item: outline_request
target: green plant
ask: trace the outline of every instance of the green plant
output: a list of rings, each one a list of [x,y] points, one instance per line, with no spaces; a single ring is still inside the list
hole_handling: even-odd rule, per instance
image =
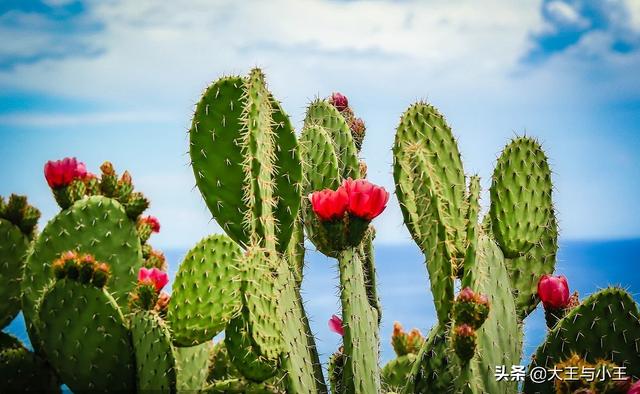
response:
[[[623,289],[604,289],[579,303],[577,295],[570,298],[566,279],[549,277],[554,270],[558,231],[552,201],[551,173],[541,146],[528,136],[511,140],[499,158],[492,179],[490,212],[480,221],[480,178],[465,175],[457,144],[445,120],[434,107],[422,102],[412,105],[401,117],[393,150],[396,192],[408,230],[425,257],[438,320],[425,339],[415,328],[407,334],[397,322],[391,341],[397,357],[380,369],[378,349],[382,310],[376,288],[372,220],[385,209],[389,193],[368,181],[366,164],[358,157],[367,129],[341,93],[310,103],[301,133],[297,137],[286,113],[267,88],[263,73],[255,68],[246,76],[225,76],[209,86],[197,104],[189,134],[189,151],[196,183],[212,215],[225,233],[206,236],[187,252],[174,279],[171,296],[161,290],[169,280],[164,255],[149,244],[150,236],[161,229],[157,218],[142,215],[150,203],[135,187],[128,171],[119,176],[111,163],[105,161],[96,177],[75,157],[45,164],[45,177],[61,210],[37,233],[38,212],[21,195],[0,200],[0,295],[7,301],[0,306],[0,322],[4,328],[22,309],[34,351],[7,334],[0,334],[0,376],[9,390],[56,391],[63,383],[73,391],[264,393],[327,393],[346,394],[395,393],[516,393],[517,382],[495,380],[496,366],[510,367],[520,363],[523,319],[544,299],[550,333],[529,366],[587,365],[624,366],[635,380],[640,374],[640,326],[638,306]],[[337,259],[342,318],[332,317],[332,328],[344,337],[342,346],[330,357],[326,382],[300,292],[304,275],[305,239],[328,257]],[[556,381],[538,383],[527,380],[522,388],[525,393],[570,392],[575,387]],[[627,387],[608,381],[600,384],[576,386],[604,391]],[[542,288],[563,291],[548,297],[539,290],[540,278],[546,278]],[[225,339],[212,342],[222,332]]]

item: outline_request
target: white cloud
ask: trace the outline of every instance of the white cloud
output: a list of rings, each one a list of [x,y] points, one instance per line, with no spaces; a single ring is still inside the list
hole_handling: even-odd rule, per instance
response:
[[[167,122],[167,128],[188,124],[195,103],[205,84],[224,73],[244,73],[254,65],[263,66],[272,89],[299,127],[308,99],[339,89],[347,94],[357,113],[367,121],[368,136],[363,149],[371,179],[393,191],[390,149],[399,115],[413,100],[426,97],[445,112],[459,139],[467,173],[479,172],[487,184],[494,158],[508,138],[525,130],[544,139],[559,173],[564,176],[558,186],[561,212],[568,212],[564,234],[576,237],[609,234],[615,228],[626,234],[636,234],[640,228],[610,213],[616,205],[602,204],[598,193],[589,193],[590,188],[618,191],[620,196],[633,195],[633,185],[606,184],[615,180],[604,177],[596,183],[583,170],[591,167],[608,135],[606,129],[595,139],[596,123],[606,125],[608,118],[592,123],[583,120],[598,106],[626,97],[636,97],[640,82],[628,80],[639,63],[637,54],[612,54],[610,48],[611,38],[604,32],[585,35],[579,43],[534,68],[521,67],[520,58],[532,48],[531,35],[546,26],[540,15],[541,2],[485,1],[480,8],[476,2],[431,1],[427,2],[248,1],[244,2],[191,0],[176,4],[143,0],[135,1],[92,2],[77,23],[82,26],[101,26],[68,39],[83,49],[82,53],[22,64],[0,71],[0,87],[90,102],[99,108],[88,113],[11,113],[0,116],[0,125],[45,126],[113,125]],[[156,169],[142,167],[143,177],[157,180],[144,185],[153,192],[153,210],[168,227],[156,240],[166,245],[192,245],[199,236],[215,229],[199,196],[192,192],[192,174],[182,171],[178,184],[171,187],[182,192],[168,193]],[[0,52],[30,55],[44,52],[59,35],[35,28],[23,39],[0,43]],[[388,211],[377,221],[379,243],[409,242],[396,201],[391,200]],[[556,16],[572,23],[584,23],[563,6],[550,4]],[[608,143],[622,155],[633,150],[633,144]],[[605,206],[593,217],[591,206]],[[174,147],[178,156],[188,147]],[[604,168],[615,171],[605,159]],[[603,74],[596,79],[594,69]],[[633,159],[629,169],[639,164]],[[608,224],[607,216],[617,218]],[[583,149],[574,148],[579,140]]]
[[[583,29],[587,29],[590,25],[589,21],[581,16],[577,10],[571,5],[563,1],[552,1],[544,5],[552,18],[557,22],[563,25]]]

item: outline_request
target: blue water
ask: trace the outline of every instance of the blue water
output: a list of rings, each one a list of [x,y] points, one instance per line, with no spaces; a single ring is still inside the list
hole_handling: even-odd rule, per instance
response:
[[[383,363],[394,357],[390,342],[393,321],[400,321],[407,329],[418,327],[425,335],[436,320],[427,274],[422,255],[414,245],[402,246],[377,246],[376,251],[376,263],[378,275],[378,289],[383,308],[381,332],[381,358]],[[637,273],[640,266],[640,239],[595,242],[591,241],[561,241],[556,272],[567,275],[572,290],[578,290],[581,298],[601,288],[614,284],[624,286],[640,303],[640,277]],[[336,261],[309,250],[304,274],[303,293],[305,304],[317,342],[322,361],[326,363],[328,357],[340,344],[341,338],[327,329],[327,322],[332,314],[339,314],[340,306],[337,291],[338,283]],[[530,355],[543,340],[546,328],[542,311],[540,307],[525,320],[525,355],[523,363],[527,364]],[[179,262],[187,251],[182,250],[164,251],[170,263],[170,276],[174,278]],[[20,316],[8,327],[8,331],[28,343],[23,320]]]

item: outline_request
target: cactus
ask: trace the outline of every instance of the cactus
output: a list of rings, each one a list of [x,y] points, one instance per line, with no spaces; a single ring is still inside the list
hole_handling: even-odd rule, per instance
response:
[[[166,257],[148,242],[161,227],[157,218],[142,215],[150,203],[135,187],[128,171],[119,176],[111,162],[104,162],[97,177],[74,157],[45,164],[45,177],[61,210],[36,234],[39,211],[28,204],[24,195],[0,199],[0,298],[0,326],[5,327],[22,308],[34,352],[6,333],[0,333],[0,378],[9,390],[58,391],[62,383],[74,391],[254,393],[328,393],[327,386],[300,292],[304,276],[305,240],[337,262],[342,319],[333,315],[330,328],[344,337],[342,345],[329,359],[327,380],[334,394],[407,393],[516,393],[517,381],[496,381],[493,368],[520,363],[523,321],[542,300],[550,331],[528,368],[565,366],[626,367],[630,379],[621,383],[610,380],[594,383],[524,382],[524,393],[569,392],[579,390],[622,392],[640,377],[640,313],[631,296],[620,288],[607,288],[580,302],[577,294],[570,296],[566,278],[553,277],[558,231],[553,204],[551,173],[545,154],[537,140],[519,136],[508,144],[498,159],[492,178],[490,210],[480,224],[480,177],[465,175],[457,144],[450,127],[435,107],[421,101],[409,107],[400,119],[393,148],[395,189],[406,226],[425,258],[438,321],[425,339],[416,328],[407,333],[396,323],[391,341],[397,357],[380,369],[378,349],[382,309],[377,290],[373,219],[385,209],[389,193],[367,180],[367,165],[358,158],[365,136],[365,122],[356,116],[346,97],[338,93],[310,102],[299,138],[284,110],[269,91],[262,72],[255,68],[246,76],[225,76],[208,87],[197,104],[189,134],[189,151],[196,183],[214,219],[226,233],[207,236],[187,252],[175,277],[171,296],[161,290],[168,281]],[[224,332],[224,339],[214,344],[214,337]]]
[[[21,285],[23,268],[31,241],[34,235],[36,224],[40,214],[39,210],[27,204],[27,199],[23,196],[11,195],[6,205],[0,196],[0,284],[0,299],[4,300],[0,306],[0,328],[4,327],[11,322],[21,309],[21,300],[22,292]]]

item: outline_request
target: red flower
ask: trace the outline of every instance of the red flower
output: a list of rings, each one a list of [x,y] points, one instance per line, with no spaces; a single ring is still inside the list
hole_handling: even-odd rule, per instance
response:
[[[328,322],[329,329],[334,332],[342,336],[344,336],[344,332],[343,323],[341,319],[337,316],[333,314],[331,318]]]
[[[138,283],[151,284],[155,287],[157,292],[158,292],[167,284],[169,279],[167,273],[155,268],[148,269],[144,267],[139,269],[138,278]]]
[[[347,97],[338,92],[333,92],[329,100],[329,102],[341,112],[345,110],[348,106],[348,101]]]
[[[152,216],[149,216],[141,218],[141,221],[145,223],[150,226],[151,230],[155,233],[159,233],[160,229],[160,223],[158,219],[156,217]]]
[[[640,394],[640,381],[638,381],[632,385],[627,394]]]
[[[348,211],[353,215],[367,220],[371,220],[378,216],[386,207],[389,197],[389,193],[382,187],[377,186],[364,179],[353,180],[350,178],[343,182],[341,187],[347,192],[349,199]]]
[[[538,283],[538,295],[542,301],[545,309],[559,309],[564,308],[568,305],[570,300],[569,289],[566,277],[560,276],[555,277],[550,275],[543,275]]]
[[[46,180],[51,188],[58,188],[66,186],[76,179],[84,179],[87,173],[85,164],[76,160],[76,158],[64,158],[66,159],[55,161],[49,161],[45,164],[44,171]]]
[[[343,217],[349,203],[348,195],[344,189],[340,188],[335,191],[328,189],[312,193],[309,197],[313,210],[320,219],[322,221],[329,221]]]

